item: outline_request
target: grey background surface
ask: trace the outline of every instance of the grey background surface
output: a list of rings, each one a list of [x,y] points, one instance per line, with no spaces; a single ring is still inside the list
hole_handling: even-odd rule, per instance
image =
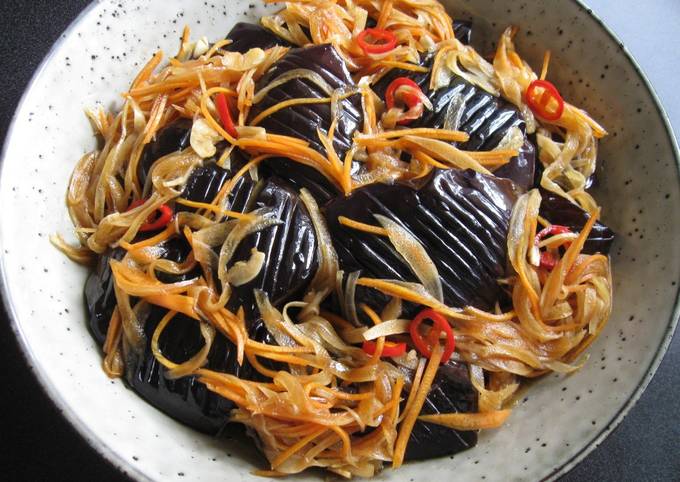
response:
[[[91,480],[106,481],[125,480],[126,476],[98,456],[69,425],[52,405],[28,370],[9,327],[5,312],[0,313],[0,479],[14,481],[53,480]],[[618,428],[581,464],[564,477],[561,481],[680,480],[680,337],[676,336],[659,370],[644,395]],[[619,36],[638,61],[652,82],[676,130],[680,133],[680,95],[677,90],[680,73],[680,0],[587,0],[588,4]],[[4,76],[4,90],[0,97],[0,141],[4,141],[4,136],[21,95],[35,70],[57,37],[89,2],[85,0],[0,0],[0,35],[3,53],[0,62]]]

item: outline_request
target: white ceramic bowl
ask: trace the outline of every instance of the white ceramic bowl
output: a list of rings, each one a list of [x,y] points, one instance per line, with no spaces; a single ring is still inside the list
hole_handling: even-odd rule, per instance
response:
[[[101,353],[87,332],[82,293],[86,271],[70,263],[47,242],[49,233],[70,231],[64,204],[64,189],[75,161],[96,143],[82,109],[99,103],[116,105],[137,69],[158,47],[173,53],[184,24],[191,26],[195,35],[206,35],[212,40],[223,37],[236,21],[256,18],[265,12],[257,0],[215,0],[209,3],[168,0],[129,2],[106,0],[93,3],[62,36],[40,68],[21,102],[5,145],[0,182],[0,240],[2,293],[16,332],[39,379],[56,404],[89,442],[111,462],[140,479],[165,480],[186,477],[192,480],[259,480],[251,475],[253,456],[228,441],[206,437],[182,426],[145,403],[118,381],[110,382],[100,370]],[[452,14],[475,19],[474,38],[486,40],[487,49],[507,24],[520,25],[519,48],[537,66],[545,48],[554,52],[550,75],[568,99],[584,107],[604,123],[612,135],[601,144],[599,200],[604,207],[604,219],[620,234],[613,251],[615,302],[610,324],[589,351],[591,357],[584,369],[572,377],[548,376],[533,386],[503,429],[482,433],[478,447],[454,457],[411,464],[398,471],[386,470],[379,478],[400,481],[426,480],[491,480],[555,478],[578,462],[617,425],[647,385],[667,346],[678,316],[676,280],[680,279],[680,238],[678,154],[669,125],[653,92],[633,60],[606,27],[575,0],[551,0],[547,2],[503,2],[491,0],[446,1]],[[40,222],[25,222],[26,212],[36,213]],[[318,480],[318,473],[306,478]]]

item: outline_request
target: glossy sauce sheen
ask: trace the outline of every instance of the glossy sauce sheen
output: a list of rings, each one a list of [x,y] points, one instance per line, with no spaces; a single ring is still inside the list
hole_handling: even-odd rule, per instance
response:
[[[342,58],[332,45],[326,44],[292,49],[279,61],[271,69],[258,83],[257,90],[289,71],[299,69],[306,69],[316,72],[327,82],[332,89],[340,89],[355,86]],[[260,125],[272,133],[290,136],[308,141],[311,147],[324,155],[326,151],[318,139],[317,128],[327,134],[332,120],[330,103],[293,106],[280,110],[264,119]],[[293,79],[269,91],[261,102],[253,106],[250,117],[253,118],[266,109],[285,100],[300,98],[322,98],[330,96],[317,85],[308,79]],[[353,134],[361,124],[363,117],[359,94],[339,102],[340,112],[333,144],[337,154],[342,159],[346,151],[351,147]]]
[[[511,211],[518,194],[535,186],[535,148],[526,136],[524,121],[516,108],[455,76],[447,87],[431,93],[428,88],[430,75],[394,69],[373,88],[382,99],[389,82],[402,75],[414,79],[427,94],[435,107],[411,126],[443,128],[447,115],[456,121],[450,128],[466,131],[471,139],[458,147],[469,150],[492,150],[516,126],[526,137],[519,156],[496,171],[496,177],[460,170],[436,171],[418,184],[372,185],[357,190],[346,198],[337,187],[315,169],[284,158],[267,159],[259,166],[257,178],[244,174],[229,195],[228,209],[244,213],[263,207],[281,223],[250,235],[242,241],[229,265],[249,258],[253,247],[265,254],[265,264],[255,280],[235,288],[227,306],[233,311],[244,307],[251,339],[270,344],[277,344],[259,317],[253,294],[255,289],[266,291],[276,309],[303,296],[318,268],[318,244],[309,213],[299,198],[299,190],[306,187],[322,207],[344,274],[359,270],[366,277],[417,281],[413,272],[386,237],[370,235],[339,225],[339,215],[377,226],[374,214],[382,214],[401,224],[421,242],[436,265],[442,280],[445,303],[458,307],[470,305],[489,310],[501,296],[497,279],[506,275],[506,239]],[[222,431],[233,403],[209,391],[192,376],[170,381],[150,351],[150,341],[156,326],[167,310],[153,306],[145,325],[147,344],[141,353],[126,352],[126,380],[131,388],[150,403],[185,424],[210,434]],[[273,66],[258,85],[256,91],[285,72],[301,68],[319,73],[333,89],[351,88],[354,83],[342,59],[331,45],[294,48]],[[478,411],[478,401],[465,364],[451,362],[440,369],[424,404],[422,414]],[[316,128],[327,134],[332,117],[329,103],[288,107],[264,119],[261,124],[270,132],[307,140],[312,148],[325,155]],[[115,304],[109,259],[121,259],[125,251],[116,248],[100,258],[96,271],[88,279],[85,291],[93,337],[102,345]],[[417,421],[405,452],[408,461],[453,454],[477,444],[477,432],[462,432]],[[225,183],[250,159],[236,149],[225,168],[215,162],[226,146],[220,144],[217,155],[192,171],[181,198],[210,204]],[[159,339],[163,355],[180,364],[195,354],[204,345],[197,322],[178,314]],[[164,128],[144,150],[137,174],[144,185],[154,162],[163,156],[188,148],[192,121],[180,118]],[[289,43],[258,25],[238,23],[226,37],[234,41],[223,49],[243,53],[254,47],[265,49],[278,45],[291,47]],[[352,138],[363,122],[360,95],[343,100],[333,145],[341,160],[352,143]],[[208,368],[250,379],[266,380],[246,363],[241,367],[236,363],[234,345],[218,333],[209,355]],[[294,79],[271,90],[251,112],[250,119],[267,108],[287,99],[328,97],[316,84],[305,79]],[[544,192],[541,213],[547,220],[579,230],[587,220],[587,214],[577,206]],[[613,236],[612,230],[597,222],[586,245],[586,252],[608,252]],[[191,250],[186,241],[174,238],[163,244],[162,258],[182,262]],[[380,311],[389,299],[374,290],[357,287],[356,304],[364,302]],[[456,21],[453,26],[457,38],[467,45],[471,35],[471,23]],[[167,284],[201,275],[199,268],[180,276],[156,273]],[[413,316],[420,307],[404,303],[404,317]],[[287,369],[284,365],[262,359],[263,364],[273,370]],[[354,161],[351,173],[360,173],[361,164]],[[196,211],[176,203],[175,211]],[[422,62],[431,69],[432,56]]]
[[[467,365],[463,363],[451,362],[439,368],[421,412],[424,415],[446,413],[470,413],[478,411],[478,395],[470,380]],[[476,431],[463,431],[453,430],[439,425],[417,421],[414,427],[410,437],[405,456],[405,460],[421,460],[453,454],[477,445],[478,436]]]
[[[316,234],[308,212],[297,193],[286,181],[273,177],[263,181],[253,209],[267,208],[271,210],[268,216],[280,220],[280,224],[266,228],[248,236],[242,241],[229,265],[250,258],[252,248],[265,253],[265,263],[257,277],[249,283],[235,288],[229,305],[235,309],[242,305],[250,319],[257,315],[253,292],[258,289],[267,293],[274,306],[281,307],[285,302],[302,297],[318,268],[318,258]]]
[[[338,216],[344,216],[367,224],[378,225],[374,214],[382,214],[401,224],[419,240],[437,267],[442,282],[445,303],[456,308],[471,305],[484,309],[492,307],[499,295],[497,279],[505,275],[506,259],[506,240],[509,219],[516,195],[512,182],[468,171],[447,170],[435,172],[422,186],[416,187],[401,185],[372,185],[354,191],[350,197],[337,199],[327,206],[326,214],[332,238],[342,267],[347,273],[358,270],[367,277],[417,282],[415,275],[387,238],[366,233],[341,225],[337,220]],[[357,288],[357,303],[366,302],[378,309],[387,299],[373,290]]]

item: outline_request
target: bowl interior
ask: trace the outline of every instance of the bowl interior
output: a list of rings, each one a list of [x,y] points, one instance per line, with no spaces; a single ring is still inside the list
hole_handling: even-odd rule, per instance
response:
[[[7,142],[0,181],[2,271],[5,300],[34,369],[52,397],[84,435],[110,460],[141,478],[160,480],[187,477],[197,480],[260,480],[249,473],[263,462],[240,441],[208,438],[184,427],[146,404],[119,381],[109,381],[100,369],[101,354],[86,329],[82,292],[86,271],[72,264],[48,243],[49,234],[72,232],[64,205],[64,192],[75,161],[96,144],[82,109],[98,105],[120,105],[120,97],[139,68],[159,48],[173,55],[184,24],[190,26],[196,37],[205,35],[211,40],[222,38],[236,21],[256,19],[266,11],[258,2],[223,0],[212,3],[152,0],[143,4],[96,1],[63,36],[36,77],[19,109]],[[615,297],[613,316],[600,339],[589,350],[590,359],[581,371],[572,377],[548,376],[533,384],[503,429],[482,433],[478,447],[455,457],[411,464],[396,472],[387,470],[379,477],[396,481],[420,479],[425,470],[432,479],[456,474],[460,479],[543,479],[569,466],[616,422],[650,377],[661,350],[669,341],[680,275],[680,225],[677,210],[680,194],[674,145],[663,116],[645,82],[622,48],[588,12],[573,0],[554,0],[548,9],[540,2],[511,5],[491,0],[444,1],[454,15],[475,20],[474,41],[487,53],[507,24],[519,25],[518,45],[521,53],[538,69],[545,48],[554,52],[549,75],[567,99],[591,112],[612,134],[601,143],[599,181],[596,196],[603,207],[603,218],[619,235],[612,254]],[[299,479],[318,479],[317,473]]]

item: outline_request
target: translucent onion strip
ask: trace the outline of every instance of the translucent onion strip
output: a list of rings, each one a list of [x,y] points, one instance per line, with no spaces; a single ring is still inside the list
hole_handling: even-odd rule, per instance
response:
[[[443,302],[443,291],[440,277],[436,266],[419,240],[411,233],[401,225],[382,215],[374,215],[379,222],[386,230],[389,238],[396,250],[406,261],[425,288],[431,295],[440,302]]]

